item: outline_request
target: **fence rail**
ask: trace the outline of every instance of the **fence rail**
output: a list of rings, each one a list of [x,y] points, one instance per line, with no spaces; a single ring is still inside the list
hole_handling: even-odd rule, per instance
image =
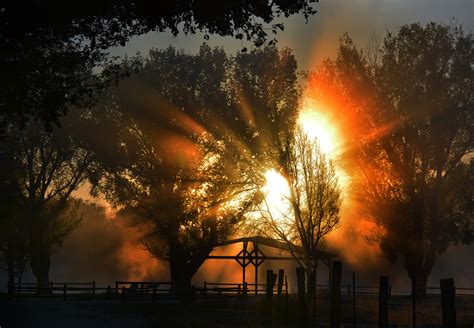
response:
[[[161,281],[116,281],[114,287],[110,285],[106,286],[97,286],[96,281],[90,282],[51,282],[46,285],[38,286],[37,283],[29,282],[19,284],[15,283],[13,287],[13,296],[37,296],[44,297],[51,296],[84,295],[94,295],[98,294],[108,296],[122,296],[122,294],[138,296],[171,295],[175,293],[176,289],[171,282]],[[256,284],[252,283],[232,283],[210,282],[204,281],[203,285],[191,287],[197,295],[207,295],[211,294],[226,295],[242,295],[255,293],[255,289],[262,294],[266,292],[267,284],[263,283]],[[353,284],[341,284],[341,295],[351,295],[355,292],[358,295],[378,295],[379,291],[379,286],[374,286],[356,285],[354,290]],[[456,296],[474,296],[474,288],[460,287],[456,287]],[[389,295],[396,296],[407,296],[411,295],[411,290],[393,290],[389,287]],[[441,291],[440,287],[434,287],[430,286],[426,288],[427,295],[440,295]],[[320,292],[330,292],[330,286],[326,285],[318,284],[316,289]],[[288,283],[284,283],[282,290],[282,294],[289,294],[289,290]],[[274,295],[278,293],[278,288],[275,283],[273,290]]]
[[[423,322],[438,322],[441,316],[445,327],[456,327],[456,308],[460,309],[465,313],[472,310],[474,295],[474,288],[464,287],[455,287],[454,279],[441,279],[439,287],[427,286],[422,294],[416,287],[416,280],[412,279],[412,290],[392,290],[389,278],[384,276],[379,277],[379,286],[357,284],[355,271],[352,275],[352,283],[341,283],[342,273],[342,263],[335,260],[332,264],[331,277],[332,285],[316,285],[317,292],[313,301],[313,309],[318,299],[330,304],[330,320],[332,325],[339,326],[342,308],[352,304],[352,325],[356,327],[358,310],[362,306],[378,306],[379,326],[388,327],[389,311],[395,310],[399,314],[411,313],[412,319],[412,326],[416,327],[417,318]],[[254,293],[265,294],[265,308],[271,310],[272,304],[279,306],[285,302],[272,302],[272,294],[289,295],[288,279],[284,275],[284,270],[280,269],[277,276],[272,270],[267,270],[267,276],[266,283],[203,282],[202,285],[189,288],[178,288],[168,281],[116,281],[115,285],[97,286],[95,281],[89,282],[51,282],[39,286],[34,283],[8,284],[8,297],[34,296],[43,297],[62,296],[64,300],[75,295],[86,295],[86,297],[103,297],[113,299],[137,299],[154,302],[159,298],[189,297],[192,293],[196,297],[209,297],[213,295],[217,297],[239,297]],[[297,268],[297,287],[298,297],[294,298],[285,297],[279,300],[286,300],[286,304],[292,299],[300,303],[298,307],[302,311],[307,311],[306,303],[307,299],[305,276],[303,268]],[[441,313],[437,305],[441,305]],[[317,313],[313,310],[313,316]]]

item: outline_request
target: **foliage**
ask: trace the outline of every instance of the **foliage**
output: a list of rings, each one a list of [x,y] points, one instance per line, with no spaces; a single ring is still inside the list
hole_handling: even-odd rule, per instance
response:
[[[178,1],[170,3],[151,1],[116,1],[82,2],[34,1],[26,0],[17,2],[8,2],[1,5],[0,12],[0,80],[3,87],[0,91],[0,113],[4,118],[25,121],[30,114],[48,124],[55,123],[67,111],[68,106],[89,104],[95,100],[97,95],[112,83],[127,75],[135,69],[123,72],[116,58],[110,58],[108,52],[111,47],[124,46],[130,38],[152,31],[170,30],[175,36],[181,28],[186,33],[205,32],[207,38],[209,33],[249,40],[260,46],[268,39],[267,27],[275,34],[283,28],[283,23],[270,23],[279,17],[301,13],[307,18],[316,12],[312,7],[314,0],[261,2],[235,1],[221,1],[210,6],[206,1]],[[274,38],[268,43],[276,43]]]
[[[28,240],[24,218],[20,212],[21,205],[19,202],[18,191],[15,187],[15,178],[17,173],[15,169],[15,164],[12,157],[12,153],[3,149],[0,157],[0,161],[2,169],[0,177],[0,193],[2,196],[0,206],[0,261],[2,268],[8,271],[9,279],[12,282],[16,277],[20,282],[24,272],[27,268],[29,264]]]
[[[424,290],[427,278],[435,262],[437,256],[445,252],[451,243],[468,242],[472,233],[472,203],[464,202],[453,181],[458,181],[460,173],[472,185],[472,172],[466,168],[466,161],[473,148],[473,44],[471,35],[465,35],[462,28],[429,23],[425,27],[418,24],[404,26],[396,33],[387,33],[381,48],[371,52],[375,57],[356,49],[349,37],[343,38],[337,59],[327,63],[313,78],[328,81],[346,101],[345,111],[356,118],[358,142],[353,154],[354,162],[359,171],[361,183],[360,194],[369,214],[383,229],[384,233],[378,236],[382,252],[394,262],[399,254],[403,256],[405,268],[411,278],[415,278],[420,289]],[[471,188],[466,188],[467,194],[472,194]]]
[[[30,121],[23,129],[13,124],[8,126],[7,136],[2,144],[2,149],[10,154],[15,167],[16,174],[12,176],[11,186],[16,190],[14,201],[18,205],[9,216],[4,218],[15,230],[23,231],[26,236],[26,241],[32,269],[39,283],[47,283],[50,264],[50,254],[61,245],[63,241],[77,226],[80,220],[75,213],[78,203],[70,199],[71,193],[87,180],[89,173],[93,168],[93,154],[81,147],[76,140],[63,129],[56,129],[52,132],[46,131],[40,123]]]
[[[44,34],[51,33],[59,39],[66,40],[81,36],[87,40],[94,40],[95,46],[106,49],[112,46],[123,45],[132,36],[142,34],[151,31],[158,31],[171,30],[174,35],[178,34],[180,25],[185,33],[194,33],[198,31],[225,36],[230,36],[240,39],[254,40],[258,44],[263,43],[268,36],[264,23],[269,24],[276,18],[301,13],[307,18],[316,12],[312,6],[315,0],[306,0],[290,2],[281,0],[271,2],[223,1],[210,5],[205,1],[179,1],[172,3],[158,3],[146,1],[128,1],[75,2],[64,4],[53,1],[44,1],[40,3],[34,1],[27,0],[19,2],[2,4],[2,31],[8,40],[16,40],[31,34],[40,36]],[[279,30],[283,29],[282,23],[271,25],[271,32],[275,34]]]
[[[278,167],[289,147],[288,143],[291,139],[296,122],[300,91],[298,84],[296,70],[297,64],[289,48],[279,49],[272,47],[267,47],[262,51],[254,50],[249,53],[237,54],[234,60],[234,91],[235,107],[233,116],[237,110],[240,114],[241,119],[247,127],[238,130],[249,149],[255,155],[267,155],[262,161],[268,161],[268,167]],[[228,116],[229,121],[233,118]],[[238,117],[234,121],[239,121]]]
[[[109,201],[121,209],[123,214],[133,216],[148,233],[143,242],[153,255],[169,261],[173,281],[182,286],[189,286],[190,279],[217,243],[228,237],[250,206],[256,201],[254,176],[249,174],[250,170],[268,165],[262,158],[269,158],[269,150],[252,146],[255,142],[281,130],[274,127],[267,132],[267,121],[279,119],[280,126],[290,106],[286,98],[295,102],[296,64],[288,49],[281,52],[271,46],[229,59],[223,50],[202,45],[197,55],[187,55],[172,48],[151,51],[141,72],[121,84],[119,89],[112,90],[91,113],[90,119],[111,132],[106,139],[110,145],[97,152],[101,157],[102,177],[95,182],[99,191],[104,193]],[[242,74],[260,66],[255,75],[261,77],[254,81],[244,80]],[[256,95],[257,88],[264,89],[266,84],[274,90]],[[264,67],[281,70],[272,77]],[[246,105],[246,116],[241,112],[244,100]],[[258,114],[260,120],[250,120]]]
[[[251,194],[246,195],[239,202],[231,203],[237,195],[242,194],[245,183],[245,176],[241,174],[239,165],[234,162],[235,156],[227,153],[224,146],[221,142],[202,136],[197,141],[195,158],[189,158],[185,161],[170,162],[163,159],[173,155],[173,150],[158,152],[146,130],[131,120],[128,126],[129,134],[127,139],[121,139],[120,143],[126,154],[125,162],[116,166],[111,170],[107,170],[103,179],[99,181],[99,188],[111,202],[122,208],[121,215],[131,216],[147,233],[142,242],[153,256],[169,261],[173,281],[179,287],[189,287],[191,277],[198,269],[217,242],[225,239],[232,231],[232,227],[247,207],[246,203],[250,202]]]

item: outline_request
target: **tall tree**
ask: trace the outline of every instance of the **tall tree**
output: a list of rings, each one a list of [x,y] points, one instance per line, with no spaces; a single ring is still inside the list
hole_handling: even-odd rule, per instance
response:
[[[155,131],[151,132],[134,121],[130,121],[126,127],[127,131],[118,138],[122,155],[114,165],[104,166],[105,175],[98,183],[99,188],[114,205],[121,208],[121,214],[131,216],[147,233],[142,242],[154,257],[168,261],[174,287],[182,291],[190,288],[192,277],[218,242],[224,240],[232,231],[234,225],[252,201],[251,193],[246,194],[246,178],[236,161],[236,157],[227,152],[223,143],[207,135],[201,135],[194,146],[161,133],[160,138],[170,138],[163,149],[154,139]],[[240,194],[239,200],[235,201]]]
[[[382,227],[384,232],[379,237],[381,250],[390,260],[395,261],[398,255],[402,255],[405,268],[421,293],[425,293],[427,280],[438,256],[446,251],[450,244],[460,242],[470,242],[472,234],[472,203],[456,200],[456,207],[446,201],[456,194],[452,180],[461,174],[472,184],[472,172],[463,168],[474,147],[473,128],[474,124],[473,69],[474,52],[472,36],[464,34],[462,28],[430,23],[424,26],[417,24],[404,26],[396,33],[388,33],[381,47],[369,55],[356,49],[349,37],[344,38],[336,60],[328,63],[313,77],[332,85],[346,101],[345,112],[352,113],[358,127],[358,148],[355,152],[355,163],[364,182],[361,191],[370,216]],[[471,187],[466,192],[473,192]]]
[[[110,98],[105,98],[92,117],[110,112],[102,118],[102,126],[117,127],[109,140],[114,154],[115,162],[107,155],[103,160],[104,178],[97,183],[109,200],[128,213],[135,213],[141,223],[151,229],[152,233],[143,241],[154,255],[169,261],[173,281],[180,286],[188,287],[192,276],[218,241],[226,237],[254,200],[254,184],[249,173],[251,168],[269,166],[262,160],[263,147],[254,147],[255,139],[271,133],[266,131],[268,120],[282,116],[284,107],[293,108],[283,100],[292,99],[296,93],[296,64],[288,49],[281,52],[271,46],[245,55],[240,64],[234,57],[229,59],[222,49],[212,49],[204,44],[197,55],[188,55],[171,48],[151,52],[143,70],[129,81],[124,81],[118,91],[111,91]],[[259,83],[238,78],[236,72],[250,71],[252,67],[258,67],[258,62],[261,67],[255,74],[260,76]],[[251,98],[237,92],[244,87],[248,90],[269,90]],[[244,114],[259,114],[259,122]],[[242,113],[242,101],[246,99],[246,111]],[[279,73],[272,76],[269,72],[281,68]],[[281,131],[273,128],[274,136]],[[265,97],[269,97],[264,108]]]
[[[186,55],[172,48],[151,52],[142,72],[131,80],[123,83],[119,89],[113,90],[95,111],[96,115],[109,114],[101,117],[99,123],[110,127],[115,125],[113,137],[107,139],[110,143],[102,162],[104,175],[97,183],[100,191],[104,192],[108,200],[122,209],[122,213],[136,218],[136,222],[148,232],[143,242],[152,255],[169,262],[171,277],[175,287],[182,290],[190,287],[192,277],[218,242],[228,235],[249,201],[250,194],[245,196],[232,206],[228,203],[244,190],[245,179],[237,159],[238,155],[230,152],[219,138],[207,132],[207,121],[201,118],[211,117],[212,109],[227,106],[227,96],[223,87],[227,57],[223,51],[203,46],[196,56]],[[110,149],[115,156],[110,158]]]
[[[28,253],[31,260],[31,268],[37,280],[39,286],[47,285],[49,281],[50,258],[51,252],[60,245],[64,239],[77,225],[79,220],[74,214],[76,203],[70,199],[71,195],[89,176],[92,165],[92,153],[83,148],[63,129],[58,128],[51,132],[46,131],[42,125],[36,122],[31,121],[23,128],[13,125],[8,126],[7,136],[2,143],[2,148],[10,152],[16,168],[16,173],[13,177],[12,185],[17,192],[15,202],[21,207],[16,214],[23,220],[17,220],[15,216],[7,218],[9,224],[18,223],[22,224],[14,225],[15,229],[22,229],[23,224],[28,246]]]
[[[8,279],[11,284],[15,281],[15,277],[20,283],[23,274],[27,268],[29,263],[28,240],[26,232],[26,227],[19,200],[19,191],[16,187],[16,180],[17,172],[12,152],[2,148],[0,155],[0,165],[2,169],[0,177],[0,188],[2,197],[0,201],[0,262],[2,266],[8,273]],[[13,286],[9,284],[9,289]]]
[[[257,204],[257,216],[253,212],[245,223],[246,229],[255,230],[270,237],[278,239],[286,243],[298,262],[305,270],[308,280],[310,294],[315,295],[316,273],[318,266],[318,253],[324,246],[326,236],[336,228],[339,222],[339,213],[341,202],[341,192],[334,163],[321,150],[317,139],[310,139],[299,125],[293,138],[289,143],[289,152],[280,169],[283,174],[282,178],[287,182],[287,190],[281,189],[278,199],[268,199],[268,194],[276,191],[267,190],[261,185],[258,189],[263,193],[261,203]],[[302,261],[298,258],[302,254]]]

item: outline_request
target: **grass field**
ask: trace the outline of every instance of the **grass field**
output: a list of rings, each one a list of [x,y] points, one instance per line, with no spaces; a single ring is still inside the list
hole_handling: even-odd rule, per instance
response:
[[[82,295],[72,296],[65,301],[60,297],[24,297],[8,301],[5,295],[1,295],[0,306],[0,328],[27,327],[64,327],[68,328],[85,327],[91,328],[100,327],[209,327],[291,327],[304,326],[301,307],[294,295],[284,296],[280,299],[274,296],[272,309],[266,302],[264,296],[259,297],[251,296],[245,297],[209,295],[205,297],[198,297],[192,304],[182,304],[171,298],[159,298],[155,304],[150,298],[136,297],[107,299],[100,294],[94,297]],[[418,302],[416,314],[417,327],[442,327],[440,296],[429,296]],[[357,295],[356,316],[357,327],[378,327],[378,295]],[[389,301],[389,313],[390,327],[411,327],[412,313],[412,304],[409,296],[392,296]],[[457,316],[458,326],[472,328],[474,324],[474,296],[457,296]],[[316,326],[329,327],[329,299],[321,294],[317,303]],[[343,294],[341,303],[342,315],[342,327],[353,327],[353,311],[352,298]],[[308,326],[312,326],[312,315],[308,315],[307,322]]]

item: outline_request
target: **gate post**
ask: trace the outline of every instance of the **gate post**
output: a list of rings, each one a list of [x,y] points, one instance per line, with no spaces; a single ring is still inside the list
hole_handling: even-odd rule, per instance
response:
[[[388,328],[388,296],[389,282],[388,277],[380,277],[379,284],[379,328]]]
[[[440,281],[441,295],[442,307],[443,323],[443,327],[456,327],[456,314],[455,301],[456,295],[454,281],[453,279],[441,279]]]
[[[330,320],[330,328],[339,328],[341,321],[341,288],[340,288],[342,277],[342,263],[339,261],[333,261],[332,264],[331,292],[331,297]]]
[[[281,296],[282,294],[284,278],[284,271],[283,269],[279,269],[278,274],[278,296]]]
[[[303,267],[297,267],[296,270],[297,279],[298,297],[298,304],[299,304],[297,313],[298,313],[299,320],[300,326],[304,326],[306,325],[307,313],[307,309],[305,299],[305,271]]]
[[[267,300],[269,300],[271,301],[273,293],[273,290],[277,275],[273,273],[273,270],[267,270],[266,283],[266,292]]]

